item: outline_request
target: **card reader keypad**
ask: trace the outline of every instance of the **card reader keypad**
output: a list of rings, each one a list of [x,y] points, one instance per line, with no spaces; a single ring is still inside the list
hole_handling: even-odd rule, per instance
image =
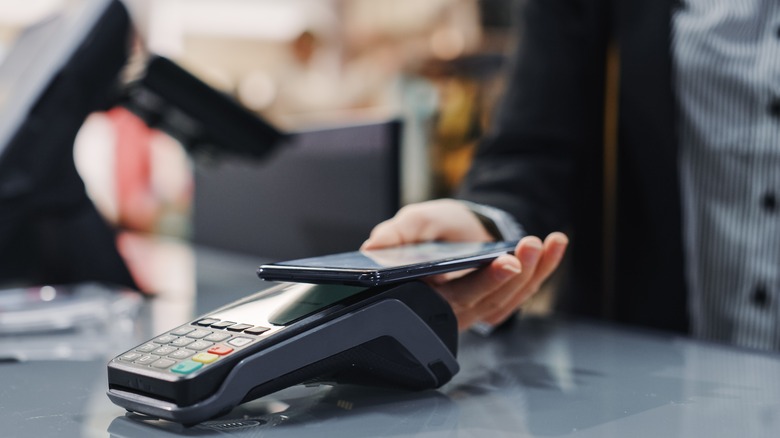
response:
[[[118,357],[121,361],[140,366],[181,375],[189,374],[233,354],[256,341],[270,329],[266,327],[257,326],[230,321],[224,321],[214,318],[203,318],[188,325],[179,327],[131,350]]]

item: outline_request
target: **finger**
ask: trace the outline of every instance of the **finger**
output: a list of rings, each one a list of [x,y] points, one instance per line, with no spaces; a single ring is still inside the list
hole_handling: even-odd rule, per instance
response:
[[[378,225],[371,233],[369,239],[363,244],[362,249],[370,249],[409,243],[423,242],[435,240],[454,241],[489,241],[493,238],[485,229],[474,214],[463,203],[450,199],[441,199],[406,206],[400,209],[394,217]]]
[[[502,294],[491,298],[495,302],[491,307],[503,308],[506,304],[515,295],[526,288],[528,283],[533,280],[536,274],[543,250],[543,243],[537,236],[526,236],[520,241],[516,247],[515,254],[520,262],[524,272],[523,276],[515,279],[510,283],[506,285]]]
[[[527,290],[527,285],[532,279],[541,255],[542,243],[537,237],[526,237],[518,245],[517,254],[523,270],[521,275],[517,275],[501,286],[483,294],[477,302],[468,307],[464,307],[460,313],[464,323],[473,323],[483,320],[488,316],[505,311],[511,303],[521,297],[529,296],[531,292]]]
[[[425,209],[418,205],[414,205],[404,207],[392,218],[381,223],[374,228],[370,234],[369,239],[364,242],[360,249],[374,249],[383,247],[435,240],[437,237],[437,221],[425,213]]]
[[[505,287],[507,291],[492,300],[503,300],[491,306],[500,309],[507,309],[519,293],[526,298],[536,292],[544,279],[548,277],[557,265],[553,256],[557,256],[559,262],[562,251],[557,243],[566,238],[562,233],[558,233],[562,238],[557,236],[553,239],[548,237],[544,242],[534,236],[529,236],[521,240],[517,245],[516,254],[525,270],[524,283],[517,280]]]
[[[552,233],[545,241],[545,247],[541,259],[538,264],[533,280],[519,293],[515,294],[502,308],[483,318],[484,322],[494,325],[500,324],[521,306],[527,300],[540,289],[542,283],[549,278],[549,277],[559,265],[568,244],[568,238],[561,233]]]
[[[521,265],[517,258],[510,255],[502,255],[494,260],[486,267],[473,272],[460,278],[438,285],[437,289],[449,302],[463,308],[468,308],[473,306],[487,295],[494,291],[499,290],[501,286],[518,276],[523,275]]]
[[[523,275],[514,278],[500,287],[482,296],[480,301],[469,307],[462,306],[458,309],[457,316],[462,327],[468,327],[479,321],[495,325],[499,324],[516,310],[518,306],[524,302],[539,289],[539,278],[547,278],[557,265],[561,257],[567,241],[565,235],[558,233],[546,239],[544,245],[538,238],[532,237],[524,238],[518,245],[516,253],[521,262],[523,269]]]
[[[541,259],[537,267],[530,285],[533,288],[538,289],[541,285],[555,270],[559,265],[562,259],[568,244],[568,239],[565,234],[558,232],[553,232],[545,240]]]
[[[361,245],[360,249],[362,250],[382,248],[383,247],[395,246],[403,244],[403,236],[400,232],[400,229],[394,225],[393,219],[390,219],[375,226],[371,232],[369,238]]]
[[[461,270],[448,272],[441,274],[432,275],[427,277],[426,280],[430,283],[434,285],[441,285],[458,278],[460,278],[474,271],[479,268],[470,268]]]

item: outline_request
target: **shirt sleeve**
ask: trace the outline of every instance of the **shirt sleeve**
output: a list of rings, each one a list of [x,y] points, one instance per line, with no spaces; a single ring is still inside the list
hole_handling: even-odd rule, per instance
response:
[[[510,214],[503,210],[498,208],[469,201],[459,200],[469,208],[477,217],[489,233],[497,240],[515,241],[519,240],[527,234],[523,228]]]

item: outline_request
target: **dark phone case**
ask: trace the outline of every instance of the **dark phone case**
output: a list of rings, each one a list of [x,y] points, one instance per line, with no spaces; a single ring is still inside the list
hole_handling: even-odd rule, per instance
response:
[[[376,269],[358,269],[285,265],[272,264],[259,266],[257,274],[261,279],[269,281],[282,281],[329,284],[340,284],[362,286],[375,286],[413,279],[465,269],[478,267],[489,263],[502,254],[511,253],[513,249],[503,249],[462,260],[458,259],[453,259]]]

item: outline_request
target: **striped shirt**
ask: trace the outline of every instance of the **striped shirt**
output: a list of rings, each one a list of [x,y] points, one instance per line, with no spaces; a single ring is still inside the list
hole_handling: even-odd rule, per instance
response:
[[[780,350],[780,210],[777,199],[780,194],[780,2],[773,0],[688,0],[673,15],[672,51],[675,89],[679,113],[679,166],[683,212],[683,230],[692,332],[696,337],[729,342],[737,345]]]
[[[692,334],[699,338],[726,342],[747,347],[780,350],[780,189],[780,0],[683,0],[672,16],[674,81],[679,113],[679,167],[682,195],[684,243]],[[507,212],[486,206],[477,209],[470,205],[475,212],[492,219],[506,240],[521,238],[522,227],[506,225],[513,220]]]

